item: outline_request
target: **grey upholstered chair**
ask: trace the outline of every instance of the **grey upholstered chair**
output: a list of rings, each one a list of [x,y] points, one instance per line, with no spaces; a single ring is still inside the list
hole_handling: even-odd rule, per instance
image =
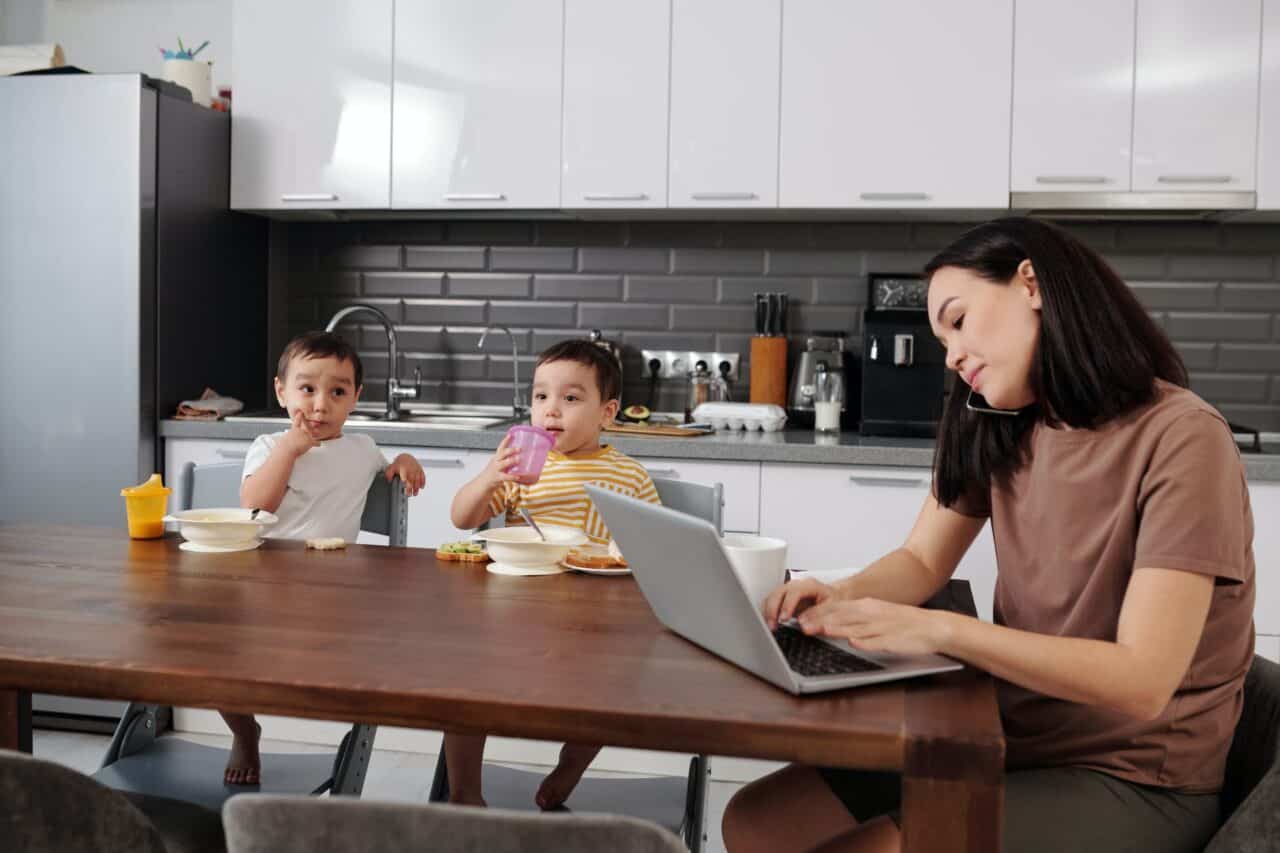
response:
[[[639,779],[583,778],[566,803],[567,810],[620,813],[657,824],[681,836],[690,851],[701,851],[709,764],[705,755],[691,757],[686,777],[651,777]],[[721,483],[703,484],[662,477],[653,477],[662,505],[710,521],[722,532],[723,488]],[[536,808],[534,797],[543,775],[487,762],[483,767],[482,782],[485,799],[491,805],[515,810]],[[446,759],[442,750],[438,760],[428,799],[433,802],[444,802],[449,795]]]
[[[561,853],[679,853],[684,849],[677,838],[658,826],[631,818],[608,815],[544,814],[433,804],[409,804],[248,794],[227,802],[223,816],[229,853],[345,853],[356,849],[365,853],[535,853],[542,851]]]
[[[28,853],[67,853],[71,851],[93,851],[97,853],[218,853],[226,849],[219,814],[194,805],[161,797],[123,794],[100,785],[85,775],[60,765],[16,752],[0,751],[0,848]]]
[[[1280,665],[1255,655],[1245,683],[1242,715],[1236,729],[1228,758],[1221,800],[1224,823],[1206,848],[1205,853],[1272,853],[1280,850]]]
[[[168,725],[170,708],[132,702],[117,727],[102,766],[93,776],[100,782],[123,791],[159,793],[217,810],[228,797],[251,790],[281,793],[330,793],[360,795],[377,727],[355,723],[340,744],[336,756],[321,754],[262,754],[263,778],[260,786],[226,785],[222,780],[227,751],[175,738],[156,738]],[[180,509],[239,505],[242,462],[201,465],[188,462],[181,472],[177,488]],[[407,499],[401,481],[376,476],[369,489],[360,529],[387,536],[392,546],[404,546],[407,539]]]

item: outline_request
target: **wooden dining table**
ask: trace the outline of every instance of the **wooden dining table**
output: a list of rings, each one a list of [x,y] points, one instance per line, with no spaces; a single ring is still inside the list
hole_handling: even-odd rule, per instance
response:
[[[178,537],[133,541],[118,529],[0,524],[0,747],[30,749],[30,692],[40,692],[386,725],[592,743],[901,772],[904,848],[910,852],[999,850],[1004,746],[992,679],[974,670],[802,697],[793,696],[686,641],[658,623],[633,578],[575,574],[534,577],[497,576],[474,564],[438,561],[431,550],[354,545],[338,551],[306,550],[301,543],[267,540],[258,550],[211,554],[180,550]]]

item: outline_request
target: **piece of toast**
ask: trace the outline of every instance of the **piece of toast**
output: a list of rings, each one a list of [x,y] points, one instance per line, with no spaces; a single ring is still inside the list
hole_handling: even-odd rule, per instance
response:
[[[575,549],[570,551],[566,558],[566,562],[571,565],[584,568],[603,569],[624,569],[629,567],[627,561],[620,556],[615,556],[601,550],[591,550]]]
[[[454,542],[440,546],[436,551],[436,556],[439,560],[469,563],[485,563],[490,562],[490,558],[483,548],[477,551],[445,550],[451,548],[457,548],[461,546],[477,547],[475,543],[461,542]]]
[[[334,550],[346,548],[346,541],[340,537],[321,537],[315,538],[307,539],[305,543],[306,548],[318,550]]]

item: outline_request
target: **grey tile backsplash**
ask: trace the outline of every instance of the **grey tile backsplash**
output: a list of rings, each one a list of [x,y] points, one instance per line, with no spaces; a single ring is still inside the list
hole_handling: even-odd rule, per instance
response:
[[[355,302],[369,302],[384,310],[399,327],[403,378],[421,367],[426,401],[508,403],[511,396],[510,342],[504,334],[491,335],[482,353],[476,349],[481,329],[488,322],[510,325],[520,351],[520,381],[527,382],[535,353],[558,340],[597,328],[625,345],[626,402],[647,402],[650,394],[639,356],[641,348],[728,350],[743,354],[743,376],[734,386],[735,399],[746,399],[752,292],[777,289],[791,297],[790,337],[794,350],[814,331],[842,330],[859,346],[867,273],[915,273],[930,255],[967,226],[936,223],[819,223],[528,221],[465,220],[290,223],[286,229],[290,334],[322,326],[336,309]],[[1067,226],[1109,259],[1175,341],[1189,366],[1193,388],[1236,422],[1280,432],[1280,226],[1185,223],[1092,223]],[[346,326],[366,361],[366,397],[380,400],[387,369],[384,333],[378,325]],[[683,388],[660,388],[659,408],[679,409]]]

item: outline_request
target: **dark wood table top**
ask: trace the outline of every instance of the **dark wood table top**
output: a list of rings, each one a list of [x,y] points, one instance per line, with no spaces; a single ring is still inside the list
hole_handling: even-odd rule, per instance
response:
[[[430,729],[443,729],[878,769],[897,769],[929,777],[999,785],[1004,743],[990,679],[973,671],[797,698],[671,634],[656,620],[633,579],[570,574],[540,577],[498,577],[473,564],[441,562],[428,550],[358,546],[328,552],[305,550],[301,543],[268,541],[255,551],[204,555],[179,550],[179,539],[129,540],[122,529],[0,524],[0,690],[58,693]]]
[[[114,528],[0,526],[0,683],[40,691],[434,729],[445,728],[539,738],[574,737],[619,745],[865,767],[901,768],[911,740],[944,738],[980,752],[1003,742],[988,682],[969,673],[795,698],[662,628],[632,579],[575,574],[524,578],[492,575],[477,565],[437,561],[431,551],[362,546],[324,552],[304,549],[301,543],[267,541],[257,550],[225,554],[182,552],[177,538],[131,540]]]

